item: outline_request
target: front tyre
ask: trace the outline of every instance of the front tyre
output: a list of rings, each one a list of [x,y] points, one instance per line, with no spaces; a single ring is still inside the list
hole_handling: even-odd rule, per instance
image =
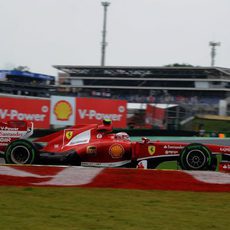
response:
[[[8,164],[30,164],[34,163],[37,159],[37,151],[33,144],[30,141],[22,139],[18,139],[10,143],[7,147],[5,153],[5,162]]]
[[[180,154],[178,162],[179,160],[179,164],[183,170],[211,170],[213,166],[213,160],[214,160],[211,152],[207,147],[201,144],[193,143],[194,144],[190,144],[183,148]]]

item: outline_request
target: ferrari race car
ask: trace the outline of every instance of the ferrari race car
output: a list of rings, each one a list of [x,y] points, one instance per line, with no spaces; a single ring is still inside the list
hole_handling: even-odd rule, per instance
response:
[[[0,122],[0,153],[7,164],[40,164],[63,165],[74,165],[104,167],[122,167],[145,168],[154,168],[160,163],[164,161],[176,160],[181,169],[190,170],[215,170],[217,166],[217,155],[220,155],[221,161],[230,169],[230,146],[208,144],[177,142],[155,141],[151,141],[147,138],[143,137],[141,141],[133,142],[127,133],[123,132],[113,133],[111,121],[105,119],[102,124],[78,125],[70,128],[66,128],[45,136],[36,139],[30,138],[33,133],[33,124],[29,122],[19,121],[11,121],[4,123]]]

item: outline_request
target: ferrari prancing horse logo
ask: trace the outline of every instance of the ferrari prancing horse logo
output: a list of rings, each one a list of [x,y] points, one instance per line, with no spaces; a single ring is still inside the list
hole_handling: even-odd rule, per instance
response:
[[[155,151],[155,146],[151,145],[149,146],[148,147],[148,151],[150,155],[154,155]]]
[[[73,135],[73,131],[67,131],[66,133],[66,137],[69,141],[71,139]]]

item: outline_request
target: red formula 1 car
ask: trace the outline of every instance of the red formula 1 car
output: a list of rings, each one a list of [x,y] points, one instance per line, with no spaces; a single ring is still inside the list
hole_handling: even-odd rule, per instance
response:
[[[230,169],[230,146],[194,143],[157,141],[151,141],[146,138],[142,138],[142,141],[136,142],[130,141],[129,134],[122,132],[116,133],[112,133],[112,125],[110,121],[104,119],[103,124],[80,125],[58,131],[54,133],[31,141],[27,138],[33,133],[33,124],[20,121],[13,121],[6,123],[0,123],[0,146],[1,156],[5,158],[5,162],[9,164],[48,164],[71,165],[91,166],[102,167],[133,167],[154,168],[160,163],[164,161],[176,160],[182,169],[191,170],[215,170],[217,166],[217,155],[221,155],[222,160]]]

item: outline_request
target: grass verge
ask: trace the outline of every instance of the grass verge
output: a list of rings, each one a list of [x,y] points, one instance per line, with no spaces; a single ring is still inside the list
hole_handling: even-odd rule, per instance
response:
[[[93,189],[71,188],[38,188],[4,187],[0,187],[0,225],[2,230],[9,229],[43,229],[41,230],[50,229],[77,229],[86,230],[101,229],[111,230],[126,229],[130,230],[151,229],[168,229],[172,230],[184,229],[188,230],[193,229],[226,229],[229,224],[229,216],[230,208],[229,203],[230,197],[230,193],[209,193],[187,192],[157,191],[149,191],[110,189]]]

